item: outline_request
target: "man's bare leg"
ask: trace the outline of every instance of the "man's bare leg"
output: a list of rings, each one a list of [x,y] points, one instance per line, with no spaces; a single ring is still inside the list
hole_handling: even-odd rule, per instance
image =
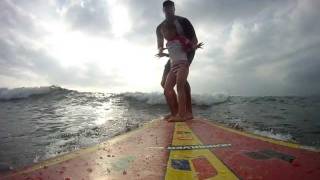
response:
[[[188,80],[185,85],[186,99],[186,116],[187,120],[192,119],[193,119],[192,105],[191,94],[191,88],[189,82],[188,84]]]

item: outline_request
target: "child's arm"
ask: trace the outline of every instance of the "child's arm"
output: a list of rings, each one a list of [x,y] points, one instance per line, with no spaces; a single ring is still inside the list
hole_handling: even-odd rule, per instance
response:
[[[169,57],[169,54],[168,53],[158,52],[160,53],[156,54],[156,57],[160,58],[163,57]]]

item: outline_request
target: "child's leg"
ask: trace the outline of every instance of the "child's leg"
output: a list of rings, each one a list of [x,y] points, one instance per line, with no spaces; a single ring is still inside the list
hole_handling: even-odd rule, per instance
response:
[[[176,83],[176,75],[171,71],[170,71],[167,76],[167,78],[164,87],[164,94],[166,98],[166,100],[171,112],[171,115],[174,116],[178,113],[178,105],[177,98],[176,94],[174,90],[174,87]]]
[[[181,65],[177,73],[177,80],[176,78],[177,84],[178,100],[179,108],[178,112],[181,118],[185,117],[186,113],[186,104],[187,106],[186,97],[186,84],[189,71],[189,69],[187,65]]]

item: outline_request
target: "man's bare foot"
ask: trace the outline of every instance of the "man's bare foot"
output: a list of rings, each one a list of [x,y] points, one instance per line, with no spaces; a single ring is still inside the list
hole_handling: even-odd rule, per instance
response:
[[[187,119],[185,120],[190,120],[194,118],[192,113],[188,112],[187,111],[185,118]]]
[[[166,120],[170,118],[171,116],[171,114],[166,114],[168,115],[163,116],[163,120]]]
[[[167,122],[182,122],[186,121],[186,118],[184,117],[182,117],[178,115],[174,116],[173,116],[167,120],[169,121]]]

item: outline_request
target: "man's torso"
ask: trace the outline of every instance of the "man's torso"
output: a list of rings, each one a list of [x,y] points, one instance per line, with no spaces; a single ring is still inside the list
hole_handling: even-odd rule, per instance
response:
[[[191,40],[196,36],[194,31],[192,26],[191,24],[187,24],[186,22],[189,21],[185,18],[180,16],[175,16],[175,22],[174,22],[176,26],[178,34],[184,36],[190,40]],[[192,61],[195,54],[195,50],[194,50],[187,53],[187,59],[189,64],[191,64]],[[160,23],[157,27],[157,30],[159,30],[163,27],[162,26],[166,21],[165,19],[164,21]],[[166,65],[166,68],[167,70],[169,66],[170,68],[170,61],[169,59]],[[158,38],[158,44],[160,41]],[[159,32],[161,32],[160,30]],[[163,34],[162,37],[163,38]],[[157,37],[159,38],[159,36]],[[163,39],[161,40],[163,41]]]

